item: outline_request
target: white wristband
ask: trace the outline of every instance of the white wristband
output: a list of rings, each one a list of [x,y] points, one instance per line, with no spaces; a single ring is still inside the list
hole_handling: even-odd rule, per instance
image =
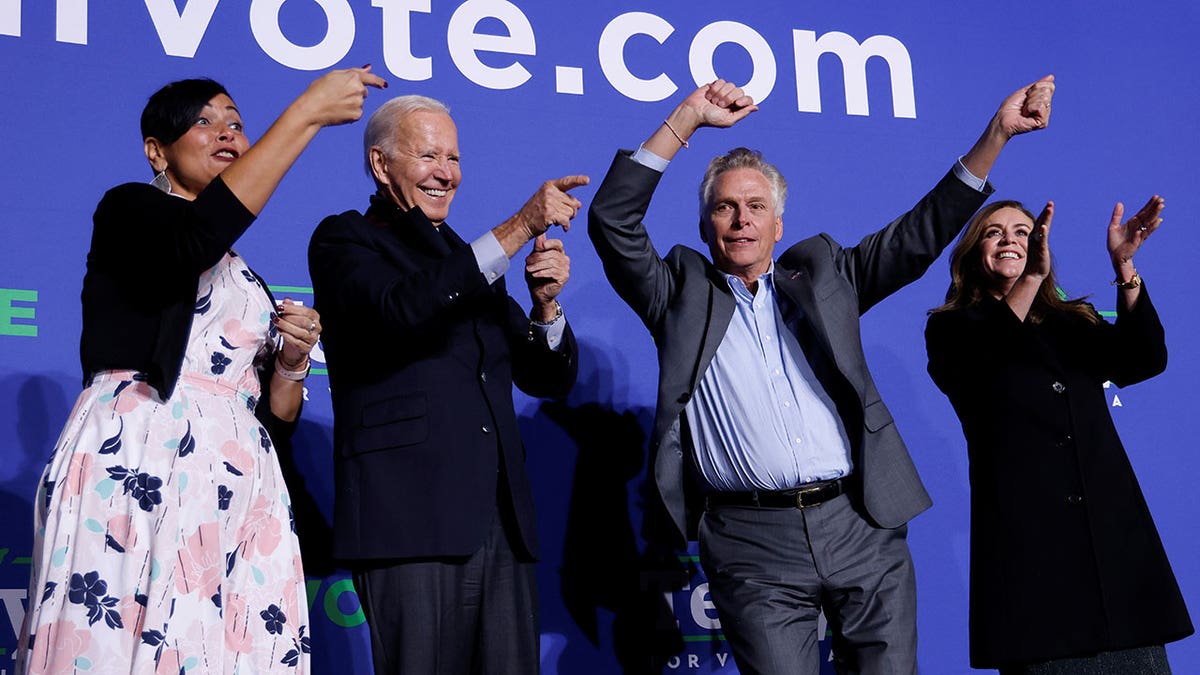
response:
[[[295,381],[304,381],[311,367],[311,360],[306,357],[304,369],[295,371],[285,368],[281,360],[277,356],[275,364],[275,374],[288,380]]]

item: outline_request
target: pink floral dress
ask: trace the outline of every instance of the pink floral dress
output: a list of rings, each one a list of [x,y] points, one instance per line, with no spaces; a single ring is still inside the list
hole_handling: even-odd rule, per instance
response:
[[[97,374],[79,397],[46,468],[37,499],[29,610],[18,653],[18,673],[264,673],[309,671],[309,632],[304,579],[288,494],[271,439],[253,412],[261,389],[254,365],[272,354],[276,337],[269,298],[240,257],[230,253],[200,278],[197,301],[180,381],[166,402],[134,371],[107,371]]]

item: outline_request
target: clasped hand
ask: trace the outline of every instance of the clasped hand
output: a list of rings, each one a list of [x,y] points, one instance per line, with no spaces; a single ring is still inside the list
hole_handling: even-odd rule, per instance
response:
[[[311,351],[319,339],[322,328],[319,315],[314,309],[294,303],[290,298],[286,298],[276,308],[276,315],[273,322],[283,342],[278,358],[282,366],[290,370],[302,370]]]
[[[566,254],[561,240],[548,238],[544,233],[535,238],[533,251],[525,258],[525,277],[536,312],[540,309],[549,309],[570,276],[570,259]]]

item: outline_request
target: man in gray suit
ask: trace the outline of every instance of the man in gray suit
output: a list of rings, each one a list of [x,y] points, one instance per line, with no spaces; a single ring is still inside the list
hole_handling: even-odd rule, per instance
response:
[[[758,109],[741,89],[720,79],[689,94],[636,152],[619,151],[589,210],[589,231],[611,284],[647,325],[657,345],[660,367],[657,408],[650,449],[653,480],[671,539],[679,546],[698,533],[701,558],[723,629],[742,675],[818,672],[816,619],[823,608],[834,631],[834,664],[841,673],[916,673],[915,579],[906,541],[906,522],[932,504],[866,366],[858,316],[892,293],[921,276],[992,191],[985,178],[1010,137],[1047,126],[1055,81],[1049,75],[1006,98],[975,145],[913,209],[852,247],[843,247],[825,233],[802,240],[774,259],[774,245],[782,239],[786,184],[779,171],[755,151],[739,148],[712,160],[701,185],[700,232],[712,258],[678,244],[662,259],[653,247],[642,220],[668,162],[700,127],[729,127]]]

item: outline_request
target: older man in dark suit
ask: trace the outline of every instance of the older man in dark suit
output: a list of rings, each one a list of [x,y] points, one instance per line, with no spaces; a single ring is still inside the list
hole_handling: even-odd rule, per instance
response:
[[[906,522],[932,504],[868,370],[859,333],[859,315],[921,275],[992,192],[985,179],[1001,149],[1012,136],[1047,126],[1054,83],[1051,75],[1007,97],[972,150],[911,210],[854,246],[843,247],[825,233],[800,241],[775,260],[774,245],[782,239],[786,181],[759,153],[741,147],[712,161],[701,185],[700,233],[712,258],[678,244],[662,259],[653,248],[642,220],[666,164],[699,127],[729,127],[758,108],[737,86],[719,80],[690,94],[635,153],[619,152],[589,211],[589,231],[613,287],[641,318],[656,340],[660,367],[657,409],[651,442],[652,479],[676,544],[685,544],[697,520],[701,559],[724,630],[742,675],[818,672],[816,619],[823,608],[833,628],[835,665],[840,673],[916,673],[915,579],[906,541]]]
[[[461,179],[456,128],[445,106],[436,100],[408,95],[385,103],[369,120],[365,140],[366,163],[377,189],[365,214],[350,211],[325,219],[315,231],[308,251],[316,305],[322,314],[335,422],[335,556],[349,564],[368,621],[376,673],[537,673],[539,656],[534,562],[537,551],[534,511],[512,396],[513,384],[532,396],[565,397],[577,373],[577,346],[556,299],[570,273],[561,242],[544,236],[550,224],[568,225],[582,204],[566,191],[588,181],[581,175],[546,182],[518,213],[468,244],[444,222]],[[511,257],[532,239],[535,243],[524,270],[534,308],[528,316],[506,292],[503,278]]]

